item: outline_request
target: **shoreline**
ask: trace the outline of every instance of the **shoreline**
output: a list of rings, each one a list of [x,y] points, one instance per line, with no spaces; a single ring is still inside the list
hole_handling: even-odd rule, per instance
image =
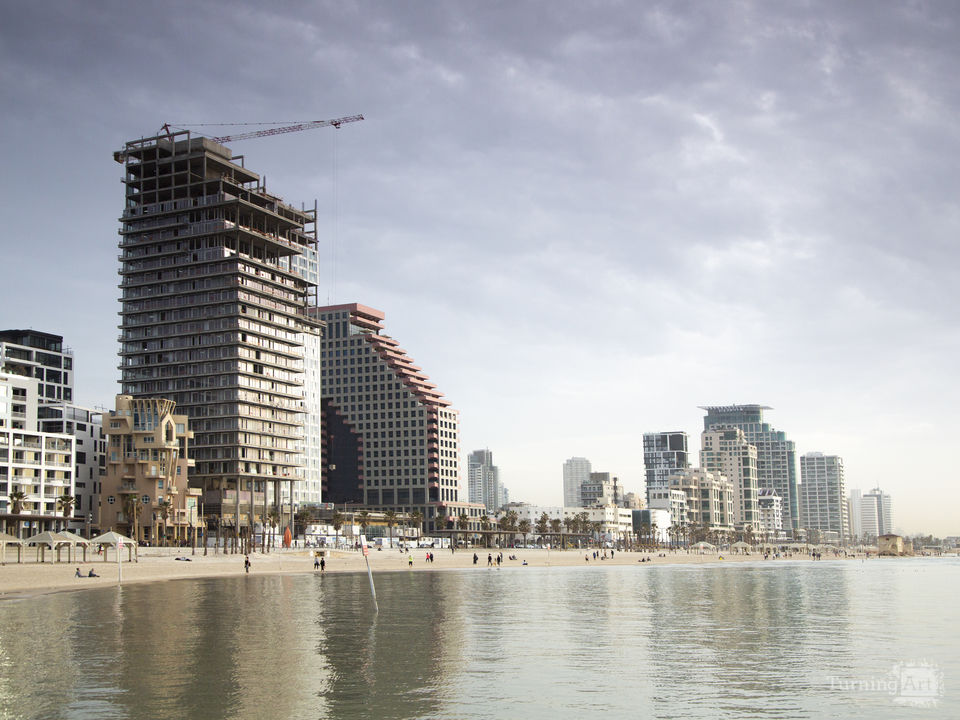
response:
[[[645,566],[699,564],[704,566],[745,562],[781,563],[785,561],[819,562],[805,554],[764,560],[762,554],[725,555],[711,552],[702,554],[665,550],[651,552],[617,551],[612,558],[593,560],[593,550],[510,549],[503,551],[503,567],[580,567],[584,568],[634,565]],[[38,595],[90,589],[118,584],[117,562],[99,559],[40,564],[34,561],[17,563],[15,556],[0,568],[0,600],[24,599]],[[244,575],[244,556],[240,554],[191,554],[190,548],[145,548],[137,563],[122,562],[123,584],[135,584],[180,579],[217,578]],[[375,572],[428,572],[450,570],[487,569],[487,554],[493,555],[495,568],[496,550],[462,549],[453,554],[446,550],[434,550],[435,562],[426,561],[428,549],[419,548],[407,554],[392,550],[370,552],[370,567]],[[251,554],[251,575],[321,574],[313,566],[313,549],[287,549]],[[352,550],[327,550],[325,574],[366,573],[366,566],[362,553]],[[823,558],[830,561],[863,559],[862,555]],[[75,568],[79,568],[84,577],[75,578]],[[91,568],[99,577],[85,577]],[[477,563],[472,562],[474,551],[478,557]],[[517,560],[508,560],[514,554]],[[187,558],[189,562],[175,558]]]

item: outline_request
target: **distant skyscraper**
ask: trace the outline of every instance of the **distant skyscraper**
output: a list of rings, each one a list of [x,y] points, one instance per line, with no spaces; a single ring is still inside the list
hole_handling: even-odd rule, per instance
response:
[[[648,505],[651,499],[650,491],[654,489],[663,490],[669,489],[668,478],[679,470],[690,467],[688,447],[688,438],[687,433],[679,431],[670,432],[654,432],[644,433],[643,438],[644,459],[647,497]]]
[[[708,412],[704,418],[704,430],[710,430],[713,426],[728,425],[742,429],[749,444],[757,446],[758,487],[774,489],[784,502],[784,529],[795,529],[799,527],[799,502],[797,482],[796,455],[794,442],[787,439],[784,432],[775,430],[767,423],[763,422],[763,411],[771,409],[759,404],[701,407]]]
[[[590,461],[582,457],[572,457],[565,462],[563,468],[563,479],[564,507],[583,507],[581,495],[581,486],[590,480],[591,466]]]
[[[857,540],[861,538],[862,534],[861,509],[862,507],[862,492],[858,489],[851,489],[849,493],[848,502],[848,515],[850,526],[850,535],[852,539]]]
[[[31,330],[0,330],[0,371],[33,378],[39,382],[39,395],[37,401],[40,406],[73,402],[73,352],[64,346],[62,336]]]
[[[700,465],[704,470],[725,476],[733,484],[734,494],[733,511],[735,528],[744,530],[748,528],[756,534],[760,529],[758,504],[757,453],[756,447],[748,443],[742,430],[734,426],[715,426],[702,432],[701,441]]]
[[[842,541],[849,535],[849,526],[844,479],[844,470],[842,458],[817,452],[811,452],[801,456],[800,461],[801,482],[800,523],[802,528],[824,532],[836,532]]]
[[[893,532],[891,496],[883,492],[878,487],[862,496],[860,518],[862,534],[862,539],[873,541],[880,535],[888,534]]]
[[[467,465],[469,502],[483,504],[488,511],[494,512],[500,509],[506,502],[506,489],[500,484],[498,468],[493,463],[492,452],[488,449],[474,451],[469,454]]]
[[[618,478],[607,472],[591,472],[588,480],[581,485],[580,500],[582,507],[592,507],[613,505],[620,506],[623,500],[623,490]]]

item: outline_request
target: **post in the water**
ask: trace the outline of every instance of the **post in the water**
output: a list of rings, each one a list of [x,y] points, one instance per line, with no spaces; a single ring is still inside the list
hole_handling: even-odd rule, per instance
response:
[[[379,612],[372,572],[369,562],[369,547],[368,547],[365,535],[361,535],[360,538],[362,550],[365,560],[369,579],[372,598],[374,603],[375,611],[377,613]]]

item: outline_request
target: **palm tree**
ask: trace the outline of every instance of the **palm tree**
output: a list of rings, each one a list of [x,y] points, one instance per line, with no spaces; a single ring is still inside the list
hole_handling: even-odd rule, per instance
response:
[[[467,530],[469,526],[469,518],[466,513],[461,512],[457,519],[457,527],[463,534],[463,531]],[[464,541],[465,539],[465,532],[464,534]]]
[[[10,492],[8,496],[12,506],[11,509],[13,515],[18,516],[15,522],[16,524],[16,534],[19,538],[21,522],[19,515],[21,514],[26,503],[26,495],[21,489],[17,489]]]
[[[490,522],[488,516],[485,514],[481,516],[480,523],[481,529],[484,533],[484,545],[489,548],[489,535],[486,534],[490,527]]]
[[[558,518],[554,518],[549,521],[550,528],[554,536],[561,536],[562,521]]]
[[[357,523],[360,527],[362,536],[366,534],[366,529],[370,523],[370,514],[368,510],[364,510],[357,514],[356,519]]]
[[[548,515],[544,511],[541,515],[536,522],[535,527],[536,531],[540,536],[542,543],[542,538],[547,534],[549,526],[549,519]]]
[[[216,529],[216,536],[215,552],[219,554],[219,548],[220,516],[217,514],[211,514],[206,516],[206,522],[204,528],[203,540],[204,542],[204,555],[206,556],[208,552],[207,531],[211,525]]]
[[[523,519],[519,521],[517,529],[523,536],[523,545],[526,546],[527,544],[527,536],[531,529],[531,523],[529,519]]]
[[[64,529],[67,525],[67,520],[72,514],[73,508],[75,504],[75,497],[69,494],[69,492],[65,492],[62,496],[58,497],[56,501],[56,506],[58,510],[60,510],[64,519]]]
[[[509,526],[510,522],[508,517],[504,516],[497,521],[497,525],[500,531],[499,538],[500,538],[499,545],[502,548],[504,544],[504,534],[509,530]]]
[[[140,540],[139,525],[139,518],[142,512],[143,504],[139,497],[133,494],[126,494],[123,501],[124,513],[127,519],[128,528],[133,540],[138,544]]]
[[[568,535],[573,533],[576,528],[576,522],[575,518],[567,516],[569,517],[564,518],[563,523]]]
[[[339,546],[339,532],[345,522],[345,518],[344,514],[336,510],[332,515],[331,520],[331,524],[335,531],[335,546]],[[271,525],[272,523],[272,516],[271,518]]]
[[[422,537],[423,533],[423,529],[424,517],[420,510],[414,510],[410,515],[410,520],[413,525],[417,528],[419,533],[418,537]]]
[[[159,511],[163,522],[163,535],[162,537],[164,546],[168,544],[167,537],[167,523],[172,507],[172,503],[169,499],[165,499],[158,504]]]
[[[389,510],[384,513],[385,522],[388,528],[388,533],[390,545],[392,549],[392,530],[393,526],[397,523],[397,514],[394,510]]]
[[[275,537],[276,529],[279,525],[281,521],[280,511],[274,506],[269,509],[267,513],[267,522],[271,529],[270,547],[272,548],[275,544]]]

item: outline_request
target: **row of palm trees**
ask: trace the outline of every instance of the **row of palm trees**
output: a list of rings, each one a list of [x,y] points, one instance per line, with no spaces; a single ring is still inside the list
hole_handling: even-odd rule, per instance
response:
[[[27,500],[27,496],[25,492],[20,489],[15,489],[10,492],[8,496],[11,506],[11,515],[20,516],[31,502]],[[72,515],[75,502],[75,497],[69,493],[65,493],[56,499],[56,508],[61,513],[63,518],[62,525],[65,530],[68,520]],[[15,534],[19,537],[22,519],[17,516],[14,520],[15,526]]]

